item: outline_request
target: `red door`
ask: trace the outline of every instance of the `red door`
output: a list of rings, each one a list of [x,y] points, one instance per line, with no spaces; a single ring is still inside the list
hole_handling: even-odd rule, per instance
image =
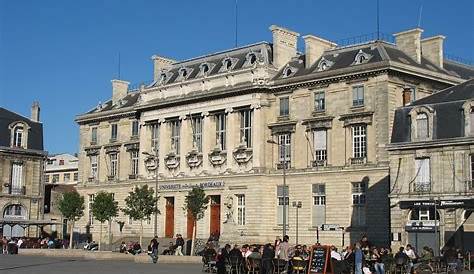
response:
[[[220,203],[220,197],[221,196],[218,195],[214,196],[210,196],[211,200],[210,213],[210,234],[220,235],[220,222],[221,224],[220,218],[221,214]]]
[[[167,197],[166,200],[166,208],[165,233],[165,237],[169,238],[173,238],[174,236],[174,197]]]
[[[188,210],[187,219],[187,237],[188,239],[192,239],[194,223],[194,219],[191,213]]]

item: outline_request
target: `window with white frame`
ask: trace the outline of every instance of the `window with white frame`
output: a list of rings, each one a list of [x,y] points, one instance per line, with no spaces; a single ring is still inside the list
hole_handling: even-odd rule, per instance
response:
[[[74,172],[73,175],[73,179],[74,181],[78,181],[78,172]]]
[[[59,174],[53,174],[52,178],[52,182],[55,183],[59,182]]]
[[[45,174],[43,179],[45,183],[49,183],[50,177],[50,175],[46,174]]]
[[[118,176],[118,154],[116,153],[110,153],[109,158],[110,156],[110,172],[109,176],[112,178],[117,178]]]
[[[91,143],[96,144],[98,143],[97,127],[92,127],[91,130]]]
[[[240,225],[245,225],[246,223],[246,216],[245,205],[246,203],[244,194],[238,194],[237,197],[237,224]]]
[[[279,143],[278,150],[278,155],[279,163],[283,165],[286,161],[286,168],[290,167],[291,165],[291,134],[289,133],[286,133],[278,135],[278,145]]]
[[[12,165],[11,178],[10,194],[20,195],[23,191],[23,165],[19,163],[13,163]]]
[[[95,195],[93,194],[89,194],[88,197],[88,220],[90,225],[92,225],[94,220],[92,208],[92,205],[94,201]]]
[[[98,178],[98,155],[91,155],[90,158],[90,178],[94,179],[94,180]]]
[[[352,103],[354,107],[361,106],[365,105],[364,104],[364,86],[354,86],[352,89]]]
[[[321,226],[321,225],[326,223],[326,197],[325,184],[313,184],[312,187],[312,197],[313,201],[312,216],[312,226],[314,227]]]
[[[135,137],[139,135],[139,124],[138,120],[133,120],[132,123],[131,133],[132,137]]]
[[[245,109],[240,111],[240,132],[241,140],[244,139],[247,147],[250,148],[252,147],[252,121],[253,111],[250,109]]]
[[[133,150],[130,152],[131,158],[131,175],[136,175],[138,174],[139,160],[139,151],[137,150]]]
[[[313,130],[313,141],[315,153],[315,160],[319,162],[328,160],[327,159],[327,131],[328,130],[324,129]]]
[[[17,147],[22,147],[23,145],[24,127],[22,126],[16,126],[14,129],[14,146]]]
[[[429,136],[428,115],[425,113],[418,113],[416,117],[416,123],[417,139],[425,139],[429,137]]]
[[[325,92],[323,91],[318,91],[314,93],[314,110],[317,111],[324,111],[325,109]]]
[[[151,137],[151,147],[154,152],[156,150],[159,151],[159,125],[158,123],[154,123],[150,125]]]
[[[353,209],[351,223],[352,226],[366,226],[366,203],[367,183],[365,182],[352,182],[352,199]]]
[[[70,173],[65,173],[64,176],[64,182],[69,182],[71,179]]]
[[[286,204],[286,223],[288,226],[289,200],[289,189],[287,185],[284,189],[283,186],[277,186],[277,224],[279,225],[283,225],[283,212],[284,204]]]
[[[367,144],[367,134],[366,136],[367,126],[365,125],[355,125],[353,126],[352,127],[352,134],[353,154],[353,158],[359,159],[361,158],[365,158],[367,154],[366,152]]]
[[[279,114],[281,116],[288,116],[289,114],[289,97],[283,97],[279,99],[280,104],[279,102],[280,109]]]
[[[419,192],[428,192],[431,190],[430,173],[430,159],[428,158],[416,158],[415,161],[416,178],[415,180],[414,191]]]
[[[192,129],[193,139],[193,143],[198,151],[198,152],[202,152],[202,117],[200,116],[193,116],[191,120],[192,122]]]
[[[118,132],[118,125],[116,124],[111,124],[111,140],[113,141],[117,140]]]
[[[180,152],[180,137],[181,121],[179,120],[172,120],[171,122],[170,120],[171,134],[171,147],[178,155]]]
[[[215,115],[216,127],[216,144],[219,145],[221,150],[226,150],[226,114],[224,113],[219,113]]]

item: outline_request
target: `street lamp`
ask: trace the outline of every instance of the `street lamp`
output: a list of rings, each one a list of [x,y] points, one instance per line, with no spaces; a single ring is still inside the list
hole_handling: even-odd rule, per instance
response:
[[[274,145],[277,145],[278,147],[282,146],[283,160],[283,238],[286,234],[286,230],[287,226],[286,221],[287,223],[286,216],[287,197],[286,188],[286,168],[287,163],[286,158],[286,145],[284,144],[280,144],[273,140],[267,140],[267,143]]]
[[[154,155],[150,153],[146,152],[142,152],[142,154],[147,156],[149,157],[153,157],[155,164],[155,204],[156,208],[158,208],[158,165],[159,161],[158,150],[157,146],[155,146],[154,149],[155,154]],[[154,235],[152,236],[157,236],[158,234],[157,228],[158,224],[158,213],[156,210],[154,213]]]
[[[292,206],[296,208],[296,245],[298,245],[298,233],[299,228],[298,224],[299,222],[298,218],[299,214],[298,216],[298,211],[302,206],[302,202],[300,201],[293,201],[292,204]]]

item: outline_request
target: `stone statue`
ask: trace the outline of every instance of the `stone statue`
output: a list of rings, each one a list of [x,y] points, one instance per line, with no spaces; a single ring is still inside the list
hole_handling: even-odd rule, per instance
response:
[[[232,224],[236,222],[234,222],[233,213],[233,208],[234,204],[233,197],[229,195],[229,197],[228,195],[224,204],[226,207],[226,219],[224,222],[224,223],[228,223]]]

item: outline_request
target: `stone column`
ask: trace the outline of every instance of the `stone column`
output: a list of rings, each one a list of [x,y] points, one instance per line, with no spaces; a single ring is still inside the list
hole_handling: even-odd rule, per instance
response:
[[[252,143],[253,163],[253,167],[262,167],[263,165],[265,141],[265,137],[264,122],[262,110],[260,104],[254,104],[250,106],[253,111],[252,132],[252,138],[253,142]]]
[[[214,147],[215,145],[215,129],[213,129],[213,119],[210,117],[209,112],[204,112],[200,115],[202,115],[203,130],[202,131],[202,144],[203,162],[202,166],[204,170],[209,171],[210,171],[211,167],[209,162],[208,155]]]
[[[231,108],[225,110],[227,117],[227,123],[226,134],[227,142],[226,146],[227,154],[227,167],[233,170],[236,164],[233,158],[233,150],[237,147],[240,142],[240,128],[239,113],[235,111]]]

